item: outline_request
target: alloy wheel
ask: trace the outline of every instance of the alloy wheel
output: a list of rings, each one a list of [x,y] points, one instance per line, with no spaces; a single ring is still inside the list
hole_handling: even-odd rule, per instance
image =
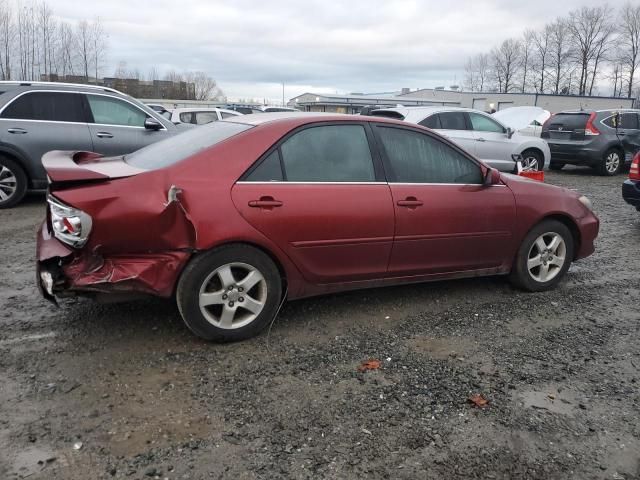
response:
[[[546,232],[539,236],[530,248],[527,261],[527,268],[530,276],[536,281],[542,283],[548,282],[555,278],[561,271],[566,261],[567,246],[562,236],[554,232]]]
[[[243,327],[254,321],[264,308],[267,298],[267,283],[261,272],[251,265],[244,263],[228,263],[217,268],[202,283],[199,294],[199,304],[201,312],[207,321],[216,327],[224,329],[235,329]]]
[[[531,155],[524,158],[523,157],[522,164],[523,170],[530,171],[537,171],[539,168],[538,159]]]
[[[616,152],[612,152],[607,155],[605,162],[605,168],[609,174],[613,174],[617,172],[620,166],[620,155]]]
[[[0,168],[0,202],[4,202],[9,200],[15,193],[17,189],[17,180],[16,176],[10,169],[3,165]]]

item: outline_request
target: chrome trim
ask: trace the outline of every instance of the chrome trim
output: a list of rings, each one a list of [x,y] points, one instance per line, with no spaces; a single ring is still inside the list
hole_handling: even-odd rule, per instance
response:
[[[235,184],[267,184],[265,185],[274,184],[281,184],[285,185],[287,184],[291,185],[308,184],[314,185],[318,184],[323,185],[327,184],[336,185],[386,185],[387,182],[330,182],[311,182],[289,181],[239,181]]]

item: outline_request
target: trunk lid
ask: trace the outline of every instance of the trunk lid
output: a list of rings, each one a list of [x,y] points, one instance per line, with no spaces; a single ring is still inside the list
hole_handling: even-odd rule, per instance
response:
[[[550,118],[543,126],[541,137],[550,140],[561,140],[580,141],[585,140],[585,129],[590,116],[589,112],[574,112],[570,113],[559,113]]]
[[[132,166],[126,163],[123,156],[115,157],[104,157],[97,153],[82,151],[50,151],[41,158],[51,184],[103,181],[120,178],[129,177],[147,171],[141,168]]]

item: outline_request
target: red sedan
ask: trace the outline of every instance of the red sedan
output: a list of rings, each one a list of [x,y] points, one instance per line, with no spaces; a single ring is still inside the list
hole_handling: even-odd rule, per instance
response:
[[[38,234],[38,281],[46,298],[76,294],[122,296],[145,294],[175,298],[185,323],[197,335],[210,340],[239,340],[255,335],[272,320],[283,300],[346,290],[444,279],[503,274],[524,290],[539,291],[556,286],[574,260],[593,254],[599,224],[588,199],[572,191],[495,171],[444,138],[423,127],[381,118],[288,113],[252,115],[212,123],[122,157],[106,158],[87,152],[50,152],[42,159],[50,179],[47,218]]]

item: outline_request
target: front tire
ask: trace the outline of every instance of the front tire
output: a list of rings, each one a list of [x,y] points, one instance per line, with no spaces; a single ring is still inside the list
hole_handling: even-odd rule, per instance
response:
[[[0,156],[0,209],[9,208],[14,206],[20,202],[24,197],[26,193],[28,185],[28,179],[26,174],[19,164],[17,164],[14,160]]]
[[[524,170],[542,171],[544,167],[544,155],[539,150],[531,149],[527,149],[522,154],[522,165]]]
[[[613,148],[606,151],[598,168],[599,173],[604,176],[612,176],[617,174],[621,172],[624,166],[624,155],[618,150]]]
[[[545,220],[537,225],[527,234],[520,247],[515,259],[511,274],[511,281],[518,287],[531,292],[548,290],[554,288],[563,278],[570,266],[574,255],[574,241],[571,233],[567,226],[556,220]]]
[[[228,245],[196,256],[185,269],[178,283],[176,297],[178,308],[187,327],[196,335],[206,340],[222,342],[242,340],[255,336],[270,323],[276,314],[282,295],[282,281],[278,268],[270,258],[258,249],[245,245]]]

